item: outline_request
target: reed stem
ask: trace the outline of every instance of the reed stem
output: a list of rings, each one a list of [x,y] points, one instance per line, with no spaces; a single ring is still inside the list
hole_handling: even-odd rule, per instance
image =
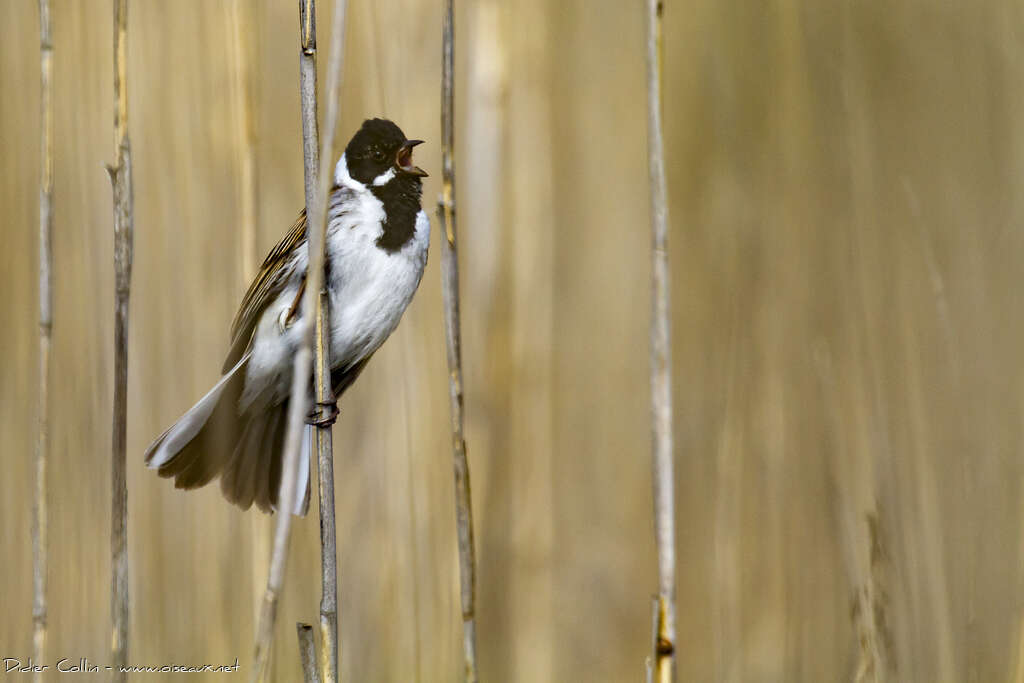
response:
[[[129,307],[133,249],[133,198],[131,154],[128,130],[127,65],[127,0],[114,0],[114,101],[115,165],[108,167],[113,189],[114,219],[115,310],[114,385],[112,451],[111,582],[112,650],[113,681],[127,681],[127,674],[120,669],[127,665],[129,641],[129,589],[127,543],[127,487],[126,470],[127,386]]]
[[[449,394],[451,410],[456,519],[459,554],[461,599],[463,627],[464,681],[474,683],[478,680],[476,650],[475,597],[475,549],[469,468],[464,433],[459,287],[455,213],[454,118],[454,21],[453,0],[446,0],[443,22],[442,113],[442,193],[437,210],[442,230],[442,285],[444,305],[447,354],[449,370]]]

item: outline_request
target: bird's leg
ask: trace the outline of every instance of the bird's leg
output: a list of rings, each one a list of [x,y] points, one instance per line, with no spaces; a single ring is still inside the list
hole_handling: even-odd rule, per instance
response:
[[[291,326],[294,317],[301,302],[306,284],[306,280],[303,279],[293,302],[286,312],[283,312],[278,321],[279,331],[282,333]]]
[[[307,424],[319,427],[326,427],[334,424],[340,414],[336,400],[322,402],[316,402],[314,410],[308,415]]]
[[[306,284],[306,278],[302,280],[294,301],[289,309],[285,322],[286,326],[289,326],[301,302]]]

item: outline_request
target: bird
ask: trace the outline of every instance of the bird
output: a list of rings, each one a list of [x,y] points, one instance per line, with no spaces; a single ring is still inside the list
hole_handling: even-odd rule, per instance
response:
[[[263,512],[276,513],[282,472],[283,454],[294,362],[303,326],[295,324],[311,313],[302,304],[308,261],[306,212],[304,208],[288,233],[267,255],[241,302],[230,329],[230,343],[220,379],[203,397],[145,450],[145,464],[180,489],[199,489],[219,477],[221,490],[226,499],[246,511],[254,504]],[[430,221],[421,207],[422,181],[428,174],[412,162],[413,148],[424,141],[408,139],[394,122],[375,117],[364,121],[337,162],[328,199],[324,281],[329,303],[329,351],[332,387],[337,399],[350,387],[398,324],[418,288],[427,260],[430,235]],[[304,430],[293,514],[304,515],[309,506],[310,462],[313,425],[333,421],[338,412],[334,404],[329,415],[314,419],[314,401],[311,389],[304,398],[310,415]]]

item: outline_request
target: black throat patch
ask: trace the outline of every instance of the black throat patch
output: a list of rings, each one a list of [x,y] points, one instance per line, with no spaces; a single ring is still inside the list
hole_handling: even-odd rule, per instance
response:
[[[376,241],[377,246],[389,253],[395,253],[411,240],[415,232],[416,215],[420,210],[420,201],[422,190],[422,184],[419,177],[399,174],[389,182],[380,186],[369,185],[369,190],[383,203],[385,215],[382,234]]]

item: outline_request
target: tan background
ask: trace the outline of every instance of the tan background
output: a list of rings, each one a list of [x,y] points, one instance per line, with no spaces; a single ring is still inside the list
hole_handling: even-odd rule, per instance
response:
[[[678,503],[680,681],[853,681],[872,642],[892,661],[888,681],[1021,681],[1024,560],[1022,478],[1024,210],[1024,15],[1014,1],[739,1],[668,2],[665,117],[671,209]],[[458,2],[458,157],[468,432],[478,529],[480,663],[484,681],[639,681],[649,640],[649,595],[654,589],[647,395],[648,233],[642,3]],[[142,467],[143,447],[215,381],[245,279],[239,233],[239,114],[228,5],[214,0],[134,1],[130,11],[130,123],[135,163],[136,253],[131,310],[128,442],[133,664],[251,662],[254,587],[264,560],[256,540],[269,523],[224,504],[215,487],[184,495]],[[336,434],[343,667],[346,681],[455,681],[461,659],[437,232],[431,262],[404,323],[343,402]],[[111,3],[55,0],[56,174],[51,654],[107,662],[109,479],[113,296],[111,194],[103,163],[112,160]],[[38,136],[38,40],[35,2],[2,0],[4,39],[0,43],[0,293],[0,425],[3,459],[0,501],[0,658],[30,653],[30,467],[35,419]],[[385,115],[428,143],[417,151],[431,210],[439,188],[440,3],[352,2],[340,138],[346,139],[366,115]],[[260,256],[289,228],[302,200],[295,0],[241,3],[254,25]],[[317,522],[312,517],[297,524],[275,655],[277,681],[298,680],[295,620],[315,621],[319,593]],[[860,637],[868,624],[858,594],[875,616],[874,639]]]

